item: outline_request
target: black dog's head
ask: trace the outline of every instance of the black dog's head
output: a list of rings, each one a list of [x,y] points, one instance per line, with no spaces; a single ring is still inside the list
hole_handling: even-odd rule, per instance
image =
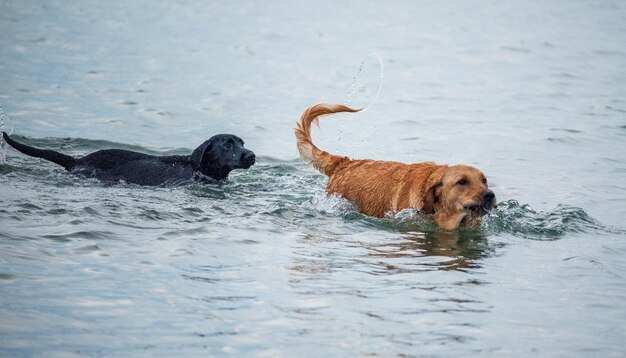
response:
[[[212,137],[201,145],[191,154],[190,159],[194,170],[200,172],[205,175],[217,180],[225,179],[233,169],[247,169],[255,163],[255,155],[252,151],[245,149],[243,140],[234,135],[226,134],[220,134]]]

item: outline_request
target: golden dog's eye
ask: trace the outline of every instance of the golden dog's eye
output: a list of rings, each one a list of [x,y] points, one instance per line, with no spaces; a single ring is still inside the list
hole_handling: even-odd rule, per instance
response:
[[[468,184],[468,181],[465,179],[461,179],[456,183],[459,185],[464,185]]]
[[[482,179],[482,183],[486,185],[487,184],[487,180],[488,179],[484,178]]]

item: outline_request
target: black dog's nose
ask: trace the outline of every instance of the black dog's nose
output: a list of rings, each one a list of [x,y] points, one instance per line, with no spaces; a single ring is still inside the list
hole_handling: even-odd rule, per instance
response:
[[[488,189],[486,189],[481,192],[481,196],[483,200],[483,202],[492,202],[495,197],[495,196],[494,192]]]
[[[252,163],[254,163],[256,158],[255,154],[251,151],[247,151],[247,152],[243,154],[242,159],[247,162]]]

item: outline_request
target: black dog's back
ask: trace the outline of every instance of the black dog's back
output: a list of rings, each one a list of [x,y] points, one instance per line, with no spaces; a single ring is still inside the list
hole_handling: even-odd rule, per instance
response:
[[[70,171],[79,174],[89,177],[94,177],[102,180],[114,182],[122,180],[141,185],[167,185],[182,184],[193,179],[193,170],[187,156],[157,156],[119,149],[106,149],[95,152],[76,160]]]

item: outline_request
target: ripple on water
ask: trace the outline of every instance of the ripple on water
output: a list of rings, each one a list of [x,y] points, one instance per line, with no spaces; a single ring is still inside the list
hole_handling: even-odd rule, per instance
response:
[[[182,215],[178,214],[179,213],[170,212],[154,209],[148,208],[144,208],[137,216],[143,219],[160,222],[161,221],[167,221],[171,220],[175,221],[182,218]]]
[[[2,272],[0,274],[0,280],[11,280],[15,279],[16,276],[14,274]]]
[[[101,248],[96,244],[92,245],[87,245],[79,248],[73,249],[74,253],[81,254],[88,254],[96,252],[101,251]]]
[[[205,235],[210,232],[206,226],[201,226],[199,227],[186,229],[174,230],[169,231],[165,232],[159,236],[159,239],[164,239],[164,240],[168,239],[189,238],[206,236]]]
[[[76,239],[93,240],[109,240],[114,239],[118,236],[114,233],[109,231],[77,231],[75,232],[66,233],[60,234],[50,234],[42,235],[42,237],[48,239],[53,240],[59,242],[69,242]]]

